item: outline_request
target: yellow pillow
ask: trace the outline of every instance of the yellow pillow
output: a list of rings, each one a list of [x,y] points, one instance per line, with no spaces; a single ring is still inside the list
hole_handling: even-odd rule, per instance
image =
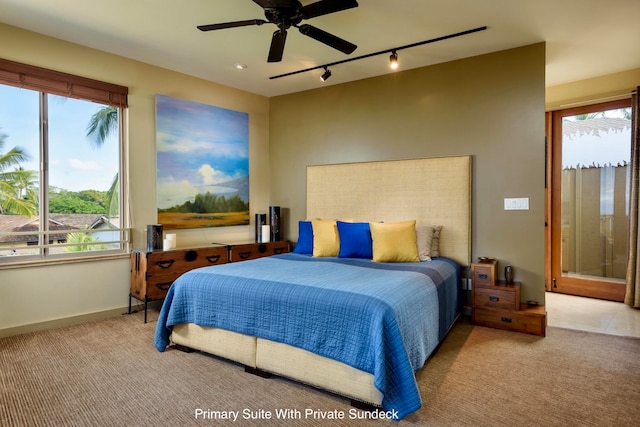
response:
[[[336,220],[330,220],[312,219],[313,241],[313,257],[337,257],[339,252],[339,237]]]
[[[416,220],[391,223],[378,223],[370,222],[370,226],[372,238],[373,262],[420,262],[418,251],[416,236]]]

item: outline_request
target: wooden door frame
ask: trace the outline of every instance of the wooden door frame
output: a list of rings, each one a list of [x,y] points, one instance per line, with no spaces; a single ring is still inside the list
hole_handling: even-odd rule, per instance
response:
[[[552,182],[552,171],[553,157],[552,148],[553,144],[552,125],[552,119],[553,115],[552,111],[545,112],[545,211],[545,217],[544,221],[545,229],[545,290],[551,292],[552,290],[552,282],[551,261],[552,249],[551,242],[552,238],[551,233],[552,229],[551,222],[551,191],[553,187]]]
[[[545,168],[545,270],[545,290],[550,291],[579,295],[615,301],[623,301],[626,290],[626,284],[598,279],[562,277],[560,261],[560,257],[552,256],[557,252],[561,252],[561,215],[554,215],[560,204],[561,196],[561,185],[555,185],[554,177],[560,176],[562,168],[561,156],[562,144],[553,142],[562,141],[562,117],[590,113],[595,109],[601,111],[620,108],[629,108],[631,99],[622,99],[609,102],[580,106],[546,113],[545,119],[546,143],[545,151],[546,157]],[[561,277],[563,282],[561,291],[557,290],[554,282],[556,277]]]

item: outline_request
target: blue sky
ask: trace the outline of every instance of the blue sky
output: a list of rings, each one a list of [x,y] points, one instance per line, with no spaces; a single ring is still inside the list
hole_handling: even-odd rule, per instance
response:
[[[49,125],[50,147],[49,157],[50,171],[50,185],[72,191],[78,191],[90,189],[105,191],[109,188],[118,170],[118,135],[112,135],[101,148],[96,148],[86,137],[86,128],[92,115],[105,106],[101,104],[49,95]],[[25,169],[38,171],[39,147],[39,99],[37,92],[8,86],[0,85],[0,133],[6,134],[4,152],[18,145],[31,156],[31,160],[23,165]]]
[[[157,95],[156,100],[156,132],[158,208],[167,208],[191,199],[198,193],[235,194],[235,190],[224,186],[225,182],[249,176],[248,147],[248,114],[209,105]]]

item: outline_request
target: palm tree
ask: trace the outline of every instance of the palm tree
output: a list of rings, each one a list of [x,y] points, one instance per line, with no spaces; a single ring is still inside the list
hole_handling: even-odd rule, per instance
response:
[[[111,133],[118,130],[118,112],[116,108],[112,106],[106,106],[102,108],[92,116],[86,130],[87,130],[87,137],[93,140],[94,145],[98,148],[102,146]]]
[[[581,114],[574,116],[575,120],[589,120],[597,118],[604,117],[604,112],[593,112],[595,113]]]
[[[118,130],[118,111],[116,107],[110,106],[105,106],[93,115],[90,120],[86,130],[86,135],[93,143],[96,148],[101,147],[111,133]],[[117,192],[119,176],[117,172],[107,194],[107,212],[110,217],[112,212],[117,211]]]
[[[35,179],[35,172],[23,169],[20,165],[21,162],[28,161],[30,157],[20,147],[15,147],[5,153],[2,153],[7,135],[0,133],[0,214],[10,213],[24,215],[30,217],[37,215],[37,198],[32,186]]]
[[[85,232],[74,232],[67,235],[67,243],[77,244],[77,246],[66,246],[65,249],[66,252],[78,252],[98,250],[105,250],[107,245],[98,245],[93,243],[101,241],[100,239],[89,234]]]

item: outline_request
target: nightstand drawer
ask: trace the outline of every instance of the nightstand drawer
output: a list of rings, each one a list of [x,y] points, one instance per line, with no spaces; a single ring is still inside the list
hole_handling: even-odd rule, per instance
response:
[[[495,285],[497,278],[497,260],[488,261],[478,262],[472,263],[471,268],[472,279],[474,286],[490,286]]]
[[[289,243],[286,241],[282,241],[278,242],[255,243],[232,245],[230,248],[230,258],[231,262],[235,262],[249,260],[289,252]]]
[[[146,294],[146,299],[151,300],[163,299],[166,295],[174,280],[177,279],[177,274],[175,278],[161,278],[164,280],[155,280],[147,282]],[[133,296],[137,297],[139,296],[137,293]]]
[[[474,306],[481,308],[503,309],[510,310],[518,310],[520,304],[519,287],[511,286],[493,286],[491,287],[479,287],[474,290]]]
[[[143,252],[134,250],[131,254],[131,278],[130,295],[141,300],[155,300],[164,298],[170,286],[180,275],[192,269],[226,263],[228,262],[228,249],[224,246],[190,249],[179,249],[167,251]]]
[[[154,276],[171,276],[175,274],[180,274],[191,269],[225,263],[228,261],[228,250],[224,247],[214,247],[210,248],[204,248],[164,251],[147,254],[147,274]]]
[[[546,330],[546,314],[543,307],[535,307],[537,308],[517,311],[507,310],[496,310],[476,308],[474,312],[474,324],[477,325],[537,335],[541,336],[545,336]]]

